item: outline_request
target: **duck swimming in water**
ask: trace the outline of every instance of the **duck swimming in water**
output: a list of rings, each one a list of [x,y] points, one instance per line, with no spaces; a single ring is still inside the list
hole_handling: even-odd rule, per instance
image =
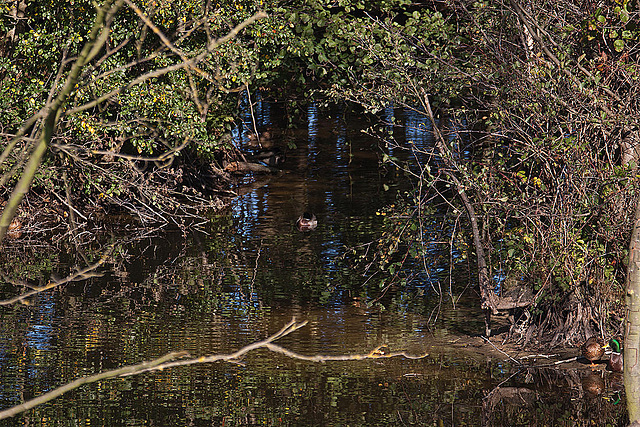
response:
[[[304,232],[314,230],[317,226],[317,220],[316,215],[308,212],[305,212],[297,219],[296,224],[297,229]]]

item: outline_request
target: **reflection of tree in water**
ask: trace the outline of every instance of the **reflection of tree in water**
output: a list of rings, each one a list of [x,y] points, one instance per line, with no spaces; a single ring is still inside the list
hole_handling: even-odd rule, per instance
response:
[[[545,369],[529,370],[510,378],[502,362],[465,359],[459,352],[435,354],[420,361],[399,359],[316,364],[257,354],[246,357],[241,365],[182,367],[103,384],[88,395],[80,393],[33,410],[33,416],[46,416],[70,404],[82,415],[87,415],[101,402],[114,400],[127,411],[104,412],[106,420],[118,424],[123,416],[146,420],[150,416],[139,408],[165,408],[178,421],[195,420],[269,423],[278,421],[321,425],[329,419],[342,424],[364,425],[413,423],[417,425],[479,425],[482,419],[485,425],[569,425],[614,422],[624,414],[624,402],[614,405],[607,399],[613,382],[609,373],[604,375],[605,390],[600,396],[590,397],[583,390],[581,371]],[[19,314],[4,315],[2,324],[12,343],[5,354],[22,354],[19,360],[4,360],[13,366],[48,366],[49,380],[36,384],[25,378],[22,386],[26,396],[35,396],[54,386],[81,376],[121,366],[124,362],[151,359],[167,352],[185,349],[195,356],[214,353],[265,337],[271,331],[274,307],[261,312],[255,301],[269,298],[267,274],[254,278],[254,272],[264,273],[274,258],[265,247],[247,250],[246,241],[197,238],[177,233],[119,245],[120,261],[107,266],[102,277],[89,279],[86,283],[65,285],[51,295],[56,322],[54,349],[36,354],[19,350],[26,336]],[[404,332],[375,326],[386,321],[372,312],[335,309],[322,311],[335,317],[313,322],[286,342],[288,347],[309,354],[327,352],[331,349],[369,350],[385,338],[393,352],[410,338]],[[235,224],[232,219],[215,220],[213,226],[226,235]],[[291,310],[309,315],[309,311],[291,301]],[[152,403],[137,390],[151,390]],[[252,281],[257,297],[249,292]],[[329,342],[342,347],[326,347]]]

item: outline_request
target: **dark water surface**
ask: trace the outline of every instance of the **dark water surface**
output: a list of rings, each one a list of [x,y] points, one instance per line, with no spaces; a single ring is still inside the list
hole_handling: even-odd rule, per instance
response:
[[[86,385],[8,420],[0,421],[0,425],[69,426],[194,426],[287,425],[314,426],[607,425],[617,425],[625,407],[614,392],[620,380],[608,373],[591,373],[586,369],[515,369],[503,355],[466,348],[467,335],[479,335],[484,328],[474,292],[458,277],[452,286],[452,293],[463,296],[454,310],[449,299],[440,297],[428,280],[406,293],[391,291],[385,300],[386,309],[368,308],[366,302],[378,296],[378,291],[364,285],[365,278],[341,258],[347,248],[368,243],[379,237],[382,219],[378,210],[396,201],[397,193],[410,188],[408,180],[392,168],[380,169],[377,143],[359,131],[372,124],[352,113],[323,117],[311,106],[308,128],[279,135],[279,143],[286,154],[282,174],[257,178],[257,183],[223,212],[210,217],[208,222],[187,232],[159,232],[137,242],[118,246],[121,262],[104,267],[102,277],[69,284],[33,297],[28,304],[0,307],[0,410],[20,403],[80,377],[158,357],[171,351],[186,350],[193,356],[231,352],[273,334],[294,317],[309,324],[277,342],[285,348],[307,355],[367,354],[381,344],[396,352],[430,355],[421,359],[397,358],[318,363],[297,360],[263,350],[250,353],[239,364],[217,363],[175,368]],[[419,145],[431,143],[419,118],[388,110],[397,120],[415,123],[405,138]],[[319,225],[313,232],[301,233],[295,227],[295,219],[306,209],[317,214]],[[256,113],[261,128],[272,122],[273,107],[262,103]],[[603,394],[591,395],[584,390],[602,380]],[[42,269],[53,274],[68,267],[54,265]]]

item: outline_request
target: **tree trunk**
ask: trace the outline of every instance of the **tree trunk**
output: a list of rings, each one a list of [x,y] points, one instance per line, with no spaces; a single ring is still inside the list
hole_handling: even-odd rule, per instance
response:
[[[640,348],[640,197],[635,212],[634,223],[629,250],[629,260],[627,274],[626,298],[628,311],[624,344],[624,379],[627,401],[627,406],[631,424],[635,421],[640,421],[640,366],[639,362]]]
[[[451,170],[451,172],[445,172],[455,186],[458,194],[463,203],[472,229],[472,234],[476,256],[478,275],[478,283],[481,300],[481,307],[485,312],[485,333],[488,337],[491,333],[490,322],[491,314],[498,314],[498,298],[491,286],[486,258],[481,239],[477,216],[474,208],[468,197],[464,186],[453,171],[457,170],[458,168],[454,161],[435,120],[428,96],[427,94],[423,93],[423,104],[432,124],[435,136],[435,143],[442,160]]]

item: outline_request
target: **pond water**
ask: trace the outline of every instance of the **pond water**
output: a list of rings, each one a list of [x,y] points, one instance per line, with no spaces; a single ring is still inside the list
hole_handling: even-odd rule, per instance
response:
[[[476,295],[467,283],[468,271],[455,276],[449,292],[459,298],[455,308],[429,278],[415,281],[407,292],[392,290],[383,296],[384,306],[366,304],[381,293],[343,256],[348,249],[374,241],[380,235],[383,207],[396,202],[397,194],[411,188],[409,180],[393,168],[380,168],[378,143],[360,131],[372,124],[365,116],[339,111],[323,115],[313,106],[308,109],[308,126],[278,136],[286,155],[282,173],[257,177],[253,185],[236,189],[241,193],[226,210],[210,216],[206,223],[191,226],[186,232],[158,231],[129,242],[122,237],[112,237],[120,261],[101,267],[102,275],[37,294],[25,304],[0,307],[0,410],[15,405],[83,376],[147,360],[184,349],[194,357],[230,353],[273,334],[293,318],[309,324],[277,342],[285,348],[306,355],[366,355],[381,345],[394,352],[428,356],[418,359],[399,357],[321,363],[297,360],[262,349],[248,354],[238,364],[221,362],[180,367],[88,384],[11,419],[0,421],[0,425],[73,426],[229,426],[252,425],[348,426],[617,425],[624,420],[624,399],[619,397],[620,378],[579,365],[569,369],[554,367],[524,369],[478,337],[484,326]],[[399,122],[415,124],[405,135],[418,145],[431,143],[420,117],[399,111],[387,110]],[[72,267],[62,262],[69,257],[59,254],[60,264],[51,265],[45,256],[31,260],[47,281],[47,275],[65,276]],[[259,128],[277,125],[275,106],[261,102],[255,114]],[[296,218],[306,210],[318,217],[318,228],[304,234],[295,228]],[[5,283],[3,299],[17,291]]]

